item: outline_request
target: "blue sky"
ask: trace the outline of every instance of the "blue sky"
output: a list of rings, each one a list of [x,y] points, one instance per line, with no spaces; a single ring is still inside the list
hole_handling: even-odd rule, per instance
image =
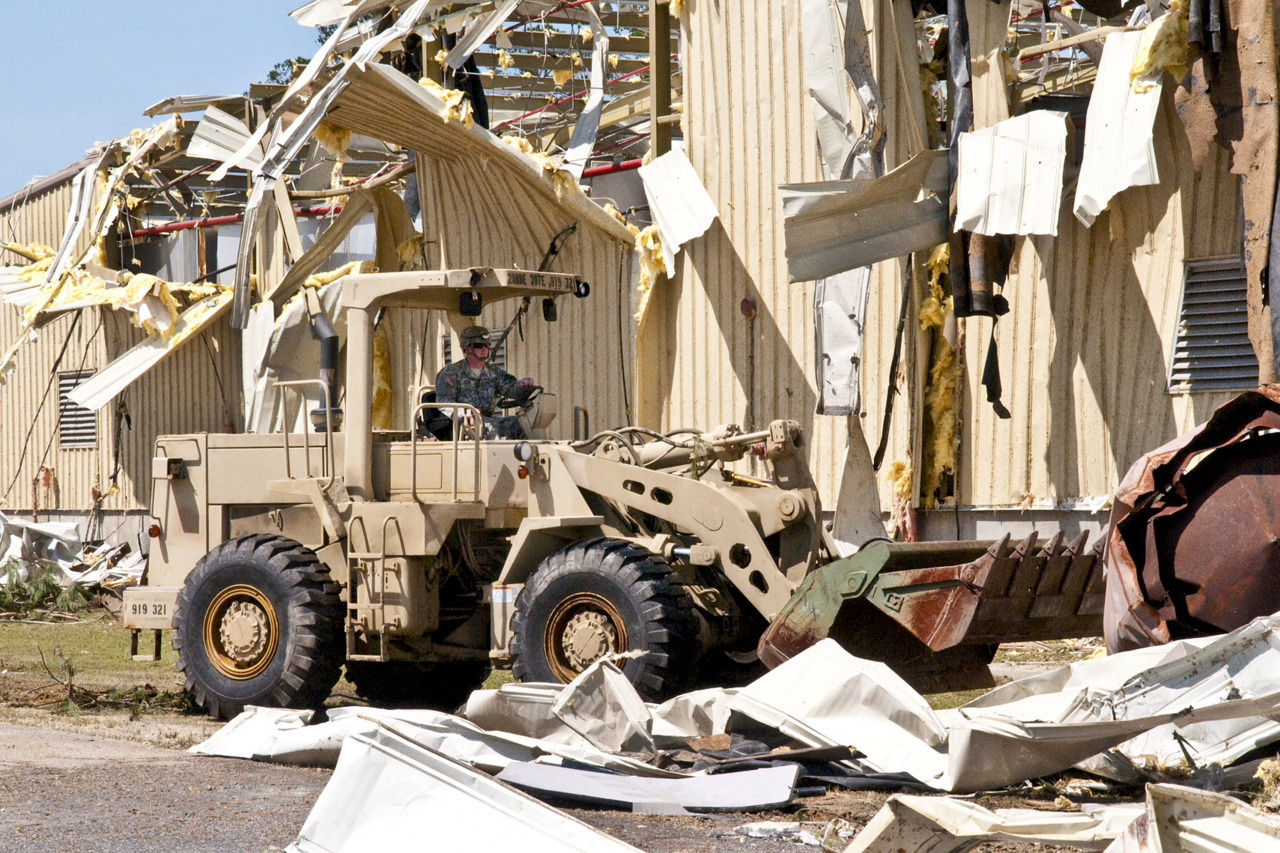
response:
[[[150,105],[172,95],[238,94],[265,78],[278,60],[301,55],[310,57],[318,47],[315,30],[300,26],[286,15],[304,0],[44,0],[4,0],[0,38],[0,198],[18,190],[31,178],[50,174],[79,159],[94,144],[154,123],[142,113]]]

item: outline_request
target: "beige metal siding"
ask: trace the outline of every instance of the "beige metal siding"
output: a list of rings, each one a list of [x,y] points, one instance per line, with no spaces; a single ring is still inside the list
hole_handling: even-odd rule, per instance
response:
[[[991,328],[989,320],[967,320],[967,384],[960,479],[962,505],[1015,505],[1026,499],[1054,504],[1110,494],[1133,460],[1201,420],[1231,394],[1169,394],[1166,390],[1167,367],[1175,334],[1185,258],[1228,255],[1239,245],[1235,179],[1227,173],[1225,158],[1214,149],[1201,172],[1180,188],[1176,177],[1195,175],[1182,126],[1166,97],[1155,126],[1161,185],[1125,190],[1090,230],[1083,227],[1069,210],[1073,193],[1066,191],[1057,237],[1020,238],[1015,273],[1005,290],[1012,309],[996,326],[1005,402],[1014,417],[1002,421],[994,415],[979,381]]]
[[[1056,503],[1109,494],[1133,459],[1205,417],[1227,394],[1169,395],[1165,389],[1166,366],[1176,327],[1184,258],[1229,255],[1238,242],[1236,183],[1216,148],[1198,173],[1192,167],[1180,123],[1166,104],[1156,126],[1163,186],[1127,190],[1092,230],[1082,228],[1070,212],[1073,185],[1066,187],[1058,238],[1020,238],[1013,272],[1005,291],[1013,310],[999,322],[997,336],[1009,422],[995,418],[979,383],[991,327],[987,319],[967,322],[959,477],[960,504],[1014,506],[1028,498]],[[690,158],[720,210],[720,219],[679,257],[677,274],[655,305],[658,337],[666,344],[658,374],[666,427],[788,417],[800,420],[811,437],[811,462],[829,506],[834,496],[845,446],[845,425],[841,419],[814,417],[812,287],[787,284],[777,183],[819,179],[815,136],[804,84],[798,1],[691,5],[682,22],[686,144]],[[901,264],[879,264],[871,291],[863,365],[863,432],[873,449],[878,440],[901,289]],[[917,133],[910,127],[915,69],[899,72],[890,4],[863,3],[886,107],[887,168],[903,162]],[[886,460],[910,459],[921,390],[905,379],[899,386]],[[911,315],[900,375],[914,376],[913,351],[920,335]],[[743,298],[757,300],[755,330],[738,309]],[[889,486],[881,482],[881,504],[889,506]]]
[[[42,465],[54,469],[48,487],[36,486],[36,498],[41,509],[88,510],[92,505],[91,488],[102,479],[109,443],[107,418],[98,415],[98,448],[59,449],[57,434],[58,402],[56,380],[46,396],[49,380],[56,372],[82,369],[95,370],[103,365],[104,336],[98,327],[96,312],[89,311],[74,324],[72,314],[61,315],[38,330],[38,338],[25,344],[18,352],[15,370],[0,387],[0,507],[7,511],[30,512],[33,501],[33,483]],[[68,184],[47,190],[0,215],[0,239],[21,244],[39,243],[56,248],[60,242],[72,194]],[[18,338],[23,313],[13,306],[0,303],[0,351],[5,351]],[[0,249],[0,264],[19,266],[27,264],[26,259]],[[83,251],[90,242],[84,238],[74,251]],[[57,358],[65,343],[66,349],[60,364]]]
[[[555,395],[546,402],[555,406],[559,416],[549,431],[552,437],[569,437],[574,405],[589,409],[593,430],[627,423],[627,398],[623,388],[629,388],[633,341],[631,314],[631,249],[582,222],[549,266],[550,271],[575,273],[590,282],[592,289],[588,299],[559,298],[559,320],[554,324],[543,321],[541,301],[535,299],[523,322],[524,339],[515,330],[508,340],[507,370],[517,376],[530,376]],[[509,197],[494,198],[469,179],[475,165],[431,160],[422,184],[424,229],[442,268],[479,266],[536,269],[550,240],[569,223],[539,197],[521,195],[514,186]],[[518,306],[511,302],[484,311],[480,320],[496,330],[505,326]],[[441,365],[432,362],[425,372],[429,382]],[[445,330],[437,326],[436,339]]]
[[[156,435],[204,432],[234,432],[242,429],[240,381],[240,333],[232,329],[226,315],[200,335],[190,339],[103,408],[101,420],[111,424],[111,430],[102,432],[103,481],[109,477],[115,466],[114,448],[104,437],[114,435],[119,405],[126,406],[133,426],[123,428],[120,447],[119,493],[104,502],[105,509],[134,509],[149,506],[151,463]],[[109,350],[107,359],[114,359],[144,338],[143,333],[132,325],[123,312],[102,312]]]

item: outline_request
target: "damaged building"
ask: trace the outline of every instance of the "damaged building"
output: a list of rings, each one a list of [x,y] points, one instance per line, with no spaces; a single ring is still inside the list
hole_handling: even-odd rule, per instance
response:
[[[1213,125],[1179,117],[1176,75],[1156,71],[1143,99],[1104,86],[1105,45],[1136,51],[1146,19],[1131,9],[1021,6],[1011,3],[970,3],[961,36],[940,6],[810,0],[745,4],[620,2],[418,3],[387,16],[384,3],[312,2],[295,13],[302,23],[337,25],[337,32],[288,87],[259,87],[242,97],[157,104],[164,139],[126,139],[0,201],[10,274],[38,260],[30,244],[49,246],[57,267],[150,273],[172,286],[176,324],[204,299],[208,314],[170,337],[116,302],[81,308],[64,293],[41,308],[30,279],[7,281],[0,339],[11,374],[0,395],[6,421],[0,454],[4,510],[58,516],[130,516],[139,530],[150,490],[150,448],[156,433],[279,429],[283,411],[262,380],[312,376],[314,344],[303,323],[290,337],[278,326],[305,280],[362,260],[382,268],[505,266],[546,268],[580,275],[594,294],[549,325],[531,310],[507,340],[505,365],[556,392],[555,437],[626,422],[662,429],[735,422],[749,429],[785,416],[801,423],[827,511],[840,500],[886,517],[898,538],[970,538],[1099,527],[1118,477],[1144,450],[1183,431],[1270,369],[1256,232],[1242,251],[1242,221],[1262,223],[1252,163],[1268,161],[1263,146],[1209,144]],[[385,428],[407,429],[413,390],[458,350],[446,328],[384,328]],[[669,207],[667,258],[614,219],[607,202],[641,229],[663,189],[686,184],[706,191]],[[1090,153],[1120,143],[1142,154],[1125,186],[1098,186]],[[979,238],[936,251],[948,235],[946,147],[957,151],[958,221]],[[945,93],[969,74],[973,134],[961,137]],[[690,171],[653,170],[645,181],[636,161],[673,144]],[[402,202],[410,164],[421,191],[420,232]],[[297,351],[298,364],[269,366],[268,301],[276,348]],[[1010,176],[982,205],[963,187]],[[485,120],[458,91],[483,91]],[[964,70],[949,45],[968,43]],[[286,118],[299,128],[271,137]]]

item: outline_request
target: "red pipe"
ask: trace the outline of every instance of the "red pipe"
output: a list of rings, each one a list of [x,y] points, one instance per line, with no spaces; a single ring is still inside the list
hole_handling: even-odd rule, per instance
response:
[[[633,170],[639,168],[643,163],[642,159],[634,159],[616,164],[585,169],[582,173],[581,177],[585,178]]]
[[[551,103],[544,105],[515,118],[499,124],[491,129],[495,131],[506,127],[538,114],[549,109],[580,97],[584,93],[580,92],[575,94],[568,95]],[[649,70],[651,66],[647,64],[632,71],[605,81],[605,87],[637,75]]]
[[[206,217],[201,219],[180,221],[134,231],[129,234],[133,238],[139,238],[162,235],[192,229],[213,227],[242,222],[244,218],[243,214],[215,217]],[[311,217],[322,216],[341,211],[342,205],[309,208],[301,207],[294,208],[295,215],[305,217]]]

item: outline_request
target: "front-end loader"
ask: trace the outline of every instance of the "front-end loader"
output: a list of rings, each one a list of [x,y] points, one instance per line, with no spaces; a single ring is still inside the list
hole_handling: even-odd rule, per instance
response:
[[[779,662],[828,635],[860,655],[885,660],[922,689],[984,684],[991,652],[1000,640],[1096,634],[1102,594],[1096,555],[1078,542],[905,544],[873,542],[847,558],[826,528],[799,424],[781,419],[754,433],[733,426],[662,434],[633,426],[610,430],[576,441],[482,440],[482,412],[418,393],[410,431],[374,430],[371,422],[373,320],[378,311],[411,308],[444,310],[456,331],[500,300],[586,296],[587,286],[570,275],[514,269],[350,274],[342,284],[348,331],[344,412],[338,410],[333,345],[317,380],[285,384],[287,393],[316,400],[308,432],[161,436],[153,457],[152,544],[143,585],[125,590],[124,621],[135,633],[150,629],[172,628],[178,666],[196,703],[214,716],[229,717],[248,705],[319,706],[342,673],[371,701],[451,708],[483,682],[492,666],[510,667],[518,680],[567,682],[604,654],[629,651],[622,669],[646,697],[660,698],[690,687],[699,672],[718,678]],[[421,426],[441,417],[452,427],[443,437]],[[756,475],[739,470],[748,457],[756,460]]]

